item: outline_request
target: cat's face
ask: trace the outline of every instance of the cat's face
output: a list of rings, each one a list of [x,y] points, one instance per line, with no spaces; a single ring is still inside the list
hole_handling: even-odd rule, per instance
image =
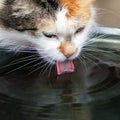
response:
[[[88,37],[89,31],[93,22],[93,15],[92,4],[93,0],[58,0],[60,1],[54,0],[2,0],[0,3],[0,24],[1,28],[0,30],[1,32],[0,39],[2,39],[2,45],[7,46],[12,45],[13,49],[15,45],[16,47],[14,48],[22,48],[22,46],[30,46],[34,47],[43,58],[48,61],[53,63],[56,61],[64,61],[68,59],[75,59],[80,53],[84,44]]]

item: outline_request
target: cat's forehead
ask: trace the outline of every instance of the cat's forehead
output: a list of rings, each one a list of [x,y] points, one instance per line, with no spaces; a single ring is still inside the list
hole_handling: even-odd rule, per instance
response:
[[[83,0],[60,0],[60,3],[62,7],[59,11],[57,11],[55,16],[56,16],[55,24],[53,24],[53,31],[56,31],[56,29],[58,33],[65,34],[65,33],[68,34],[74,33],[78,28],[86,26],[89,21],[91,17],[91,2],[94,0],[85,0],[88,2],[86,2]],[[51,26],[50,30],[52,28]]]
[[[62,32],[69,31],[70,33],[79,27],[83,25],[87,24],[87,23],[91,17],[91,9],[90,11],[91,5],[94,0],[0,0],[0,19],[1,25],[2,23],[4,27],[9,27],[17,30],[21,30],[34,28],[40,30],[38,31],[43,31],[43,29],[50,30],[54,29],[54,31],[57,30],[60,32]]]
[[[66,15],[68,11],[67,10],[63,8],[63,9],[57,12],[56,13],[56,20],[52,20],[52,18],[50,21],[50,19],[45,22],[44,21],[43,29],[44,29],[49,32],[52,33],[56,33],[61,35],[62,36],[67,35],[74,34],[77,29],[81,27],[85,27],[89,21],[88,16],[87,18],[87,14],[86,17],[79,18],[75,17],[68,19],[67,15]]]
[[[53,14],[52,15],[57,11],[60,9],[64,9],[63,8],[67,10],[66,17],[70,19],[71,18],[76,16],[83,12],[87,9],[91,7],[90,6],[94,0],[6,0],[6,3],[9,4],[13,4],[13,8],[15,6],[19,8],[20,7],[28,9],[30,9],[30,7],[32,8],[31,4],[33,4],[34,8],[36,8],[35,6],[39,7],[42,14],[42,11],[46,11],[45,13],[49,15],[49,14]]]
[[[74,18],[72,19],[73,18],[69,19],[68,18],[67,13],[68,11],[67,10],[63,8],[62,10],[56,13],[56,17],[55,26],[54,26],[57,32],[63,35],[64,34],[69,34],[74,33],[74,32],[77,28],[78,27],[81,25],[82,26],[83,25],[82,21]]]

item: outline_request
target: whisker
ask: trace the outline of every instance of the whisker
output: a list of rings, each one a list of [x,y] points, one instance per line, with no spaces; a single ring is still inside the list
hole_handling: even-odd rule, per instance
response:
[[[14,50],[13,50],[9,48],[3,48],[1,49],[0,50],[1,51],[5,52],[9,51],[7,52],[20,53],[37,53],[37,51],[33,50],[26,50],[22,49],[21,51],[21,49],[17,50],[18,49]]]
[[[43,73],[45,73],[49,68],[51,64],[48,62],[49,63],[45,66],[47,67],[45,68]]]
[[[97,37],[97,33],[96,36],[93,36],[95,37],[88,40],[84,42],[87,43],[91,43],[89,44],[99,41],[99,39],[103,39],[107,36],[105,34],[98,36]]]
[[[105,36],[106,35],[102,35],[102,37],[100,36],[96,38],[93,38],[84,42],[83,45],[83,47],[86,46],[90,45],[98,41],[99,41],[100,37],[101,38],[103,39]]]
[[[4,66],[0,67],[0,69],[8,67],[21,63],[29,61],[36,59],[37,58],[30,58],[32,59],[27,59],[20,61],[9,64]]]
[[[109,53],[112,54],[110,53],[114,51],[109,51],[97,48],[90,48],[92,49],[88,48],[82,48],[84,52],[85,51],[89,51],[98,52]]]
[[[44,72],[45,67],[50,63],[46,62],[43,66],[42,64],[42,67],[40,65],[40,68],[43,68],[41,70],[39,74],[45,73]]]
[[[18,58],[12,61],[12,63],[17,62],[21,60],[29,59],[32,58],[37,57],[35,54],[33,55],[31,55],[20,58]]]
[[[99,53],[110,55],[113,55],[119,58],[120,58],[120,55],[118,55],[118,52],[105,50],[106,49],[94,48],[90,48],[92,49],[85,47],[87,48],[83,48],[83,52],[86,51],[84,52],[88,51],[96,53],[100,52]],[[94,57],[95,57],[95,56],[94,55]]]
[[[30,70],[33,70],[35,67],[40,65],[46,61],[41,60],[41,61],[37,63],[34,65],[33,64]]]
[[[100,15],[101,13],[101,15],[105,14],[109,14],[109,13],[114,15],[118,17],[120,17],[120,12],[119,12],[116,10],[111,9],[99,8],[97,7],[96,9],[95,7],[96,15]]]
[[[55,64],[52,64],[55,59],[56,59],[56,55],[53,59],[52,57],[51,63],[49,63],[48,67],[49,65],[48,69],[50,67],[49,71],[48,76],[50,76],[52,68],[54,65]]]
[[[15,71],[27,66],[28,65],[37,61],[39,60],[37,59],[34,60],[23,65],[12,70],[6,73],[8,74]]]
[[[50,76],[52,69],[54,65],[52,64],[50,64],[50,68],[48,74],[48,76]]]
[[[45,73],[48,69],[48,72],[50,67],[50,71],[51,70],[53,66],[52,64],[53,62],[56,58],[56,56],[53,58],[52,58],[50,62],[46,62],[49,63],[45,66],[46,68],[44,70]],[[50,76],[50,72],[49,72],[48,76]],[[52,66],[52,67],[51,68],[51,66]]]
[[[85,69],[83,70],[87,71],[87,64],[85,60],[82,56],[82,55],[77,58],[80,60],[81,64],[81,66],[82,64]]]
[[[30,71],[28,75],[29,75],[44,67],[46,65],[46,63],[44,64],[45,61],[44,62],[38,62],[37,64],[35,64],[32,69],[37,66],[38,66],[38,67],[30,72]],[[42,64],[42,66],[39,66],[40,65]],[[43,63],[43,64],[42,63]]]
[[[93,64],[101,69],[99,65],[97,65],[99,64],[94,61],[99,59],[98,58],[89,53],[83,53],[86,54],[82,56],[84,57],[93,63]],[[95,60],[93,60],[94,57]]]

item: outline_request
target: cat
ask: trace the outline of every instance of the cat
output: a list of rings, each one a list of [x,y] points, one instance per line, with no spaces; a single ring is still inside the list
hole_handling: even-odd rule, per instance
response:
[[[81,52],[84,45],[88,37],[90,31],[95,22],[94,21],[95,12],[93,8],[93,4],[94,0],[0,0],[0,47],[6,47],[14,51],[18,51],[24,48],[25,47],[31,47],[37,50],[38,54],[44,58],[44,60],[52,64],[56,64],[57,68],[58,74],[61,74],[65,72],[72,72],[74,71],[74,67],[73,60],[77,58]]]

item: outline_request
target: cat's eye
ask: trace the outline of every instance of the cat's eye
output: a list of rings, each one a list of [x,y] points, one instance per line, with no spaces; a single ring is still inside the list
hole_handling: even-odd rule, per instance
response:
[[[21,32],[28,31],[36,31],[38,29],[36,28],[27,28],[23,29],[15,29]]]
[[[43,32],[43,34],[45,37],[52,38],[58,38],[57,35],[53,34],[51,34]]]
[[[76,29],[78,30],[74,33],[77,34],[81,32],[85,29],[85,27],[81,27],[78,29]]]

